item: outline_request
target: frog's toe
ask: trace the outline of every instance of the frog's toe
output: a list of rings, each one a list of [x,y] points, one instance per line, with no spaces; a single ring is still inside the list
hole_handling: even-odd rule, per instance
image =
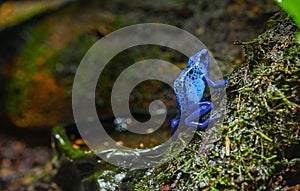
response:
[[[175,120],[174,118],[171,122],[171,126],[172,128],[176,128],[179,124],[179,120],[175,118]]]
[[[224,83],[226,86],[229,82],[229,80],[227,79],[226,80],[225,78]]]
[[[219,109],[221,110],[216,111],[212,114],[210,118],[212,119],[210,120],[215,120],[220,119],[223,115],[225,111],[225,109]]]

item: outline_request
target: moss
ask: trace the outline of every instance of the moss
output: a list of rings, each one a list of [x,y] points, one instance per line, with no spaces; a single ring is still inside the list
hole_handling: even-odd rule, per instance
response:
[[[293,182],[291,177],[297,175],[299,179],[299,166],[300,160],[299,151],[289,155],[288,150],[299,147],[300,94],[299,81],[300,71],[300,52],[299,45],[294,38],[294,34],[297,29],[290,17],[280,11],[270,19],[268,30],[257,38],[249,42],[243,43],[245,54],[245,62],[236,66],[234,71],[229,77],[230,83],[227,90],[228,104],[227,114],[216,140],[207,146],[202,136],[207,136],[206,132],[199,132],[186,149],[170,162],[153,169],[149,169],[147,174],[141,178],[136,178],[136,190],[164,189],[191,190],[206,189],[210,190],[253,189],[259,190],[272,189],[279,189],[296,185],[297,181]]]
[[[29,29],[28,33],[34,33],[37,35],[33,38],[29,38],[25,44],[21,52],[16,64],[17,66],[14,71],[11,78],[13,79],[9,84],[7,88],[10,96],[7,101],[7,109],[10,116],[13,116],[13,118],[17,118],[23,114],[22,110],[30,105],[29,99],[30,95],[30,88],[34,83],[33,77],[34,73],[38,71],[38,64],[37,66],[39,56],[46,54],[46,48],[44,44],[40,45],[40,42],[43,42],[48,34],[46,25],[44,25],[39,28],[33,29]],[[21,123],[20,126],[24,126]],[[36,45],[39,44],[39,46]]]
[[[67,136],[64,128],[58,125],[59,126],[54,127],[53,130],[53,142],[55,146],[57,152],[62,153],[68,158],[73,159],[77,159],[82,157],[86,157],[89,155],[88,153],[83,151],[83,150],[73,148],[72,145]]]

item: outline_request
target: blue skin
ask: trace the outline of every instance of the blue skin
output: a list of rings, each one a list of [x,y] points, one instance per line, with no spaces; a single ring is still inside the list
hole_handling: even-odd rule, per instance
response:
[[[190,57],[187,66],[181,73],[174,83],[174,91],[176,95],[176,99],[178,104],[179,112],[176,117],[172,120],[171,125],[171,136],[174,134],[180,121],[181,115],[183,116],[184,122],[185,125],[196,128],[198,130],[203,130],[207,127],[211,120],[217,119],[213,116],[208,117],[205,121],[199,122],[198,119],[200,119],[210,112],[213,107],[213,103],[207,98],[203,98],[204,93],[207,85],[208,85],[214,89],[224,87],[225,84],[228,84],[228,79],[216,82],[215,82],[209,78],[208,71],[210,60],[207,49],[203,49],[194,55]]]

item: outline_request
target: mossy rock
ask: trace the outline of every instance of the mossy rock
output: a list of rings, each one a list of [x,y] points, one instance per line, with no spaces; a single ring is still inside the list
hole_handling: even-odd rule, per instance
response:
[[[56,126],[53,130],[53,147],[55,148],[56,154],[52,162],[54,167],[53,171],[54,173],[53,179],[63,190],[86,191],[109,190],[130,190],[134,189],[133,178],[143,176],[145,170],[130,170],[119,167],[102,160],[102,157],[116,158],[122,160],[125,158],[135,155],[137,152],[128,152],[126,156],[120,158],[120,152],[113,149],[97,151],[90,151],[83,148],[79,148],[72,142],[70,137],[75,136],[81,137],[80,136],[73,124],[65,126]]]
[[[217,139],[208,145],[207,133],[201,132],[192,141],[187,148],[172,161],[154,169],[149,169],[149,173],[142,178],[136,178],[136,190],[171,190],[197,190],[201,189],[210,190],[230,190],[234,189],[253,190],[264,190],[268,189],[277,190],[285,188],[299,188],[300,154],[299,146],[300,92],[300,48],[294,37],[297,28],[289,16],[280,11],[270,19],[267,31],[254,40],[242,44],[245,51],[245,62],[236,66],[229,78],[230,83],[227,90],[228,104],[227,114]]]

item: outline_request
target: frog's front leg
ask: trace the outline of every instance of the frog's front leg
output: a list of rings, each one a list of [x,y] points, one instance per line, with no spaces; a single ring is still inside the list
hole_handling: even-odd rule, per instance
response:
[[[216,82],[213,81],[213,79],[212,81],[208,75],[203,75],[202,79],[211,87],[215,89],[218,88],[222,87],[227,84],[228,84],[228,79],[223,80]]]
[[[199,118],[200,119],[210,112],[213,107],[213,106],[212,102],[206,101],[202,101],[204,102],[194,103],[196,105],[191,105],[192,108],[197,108],[193,110],[193,112],[186,117],[184,123],[188,126],[197,128],[197,130],[202,130],[206,128],[212,119],[211,117],[202,122],[199,122]],[[194,120],[196,119],[197,121]]]

